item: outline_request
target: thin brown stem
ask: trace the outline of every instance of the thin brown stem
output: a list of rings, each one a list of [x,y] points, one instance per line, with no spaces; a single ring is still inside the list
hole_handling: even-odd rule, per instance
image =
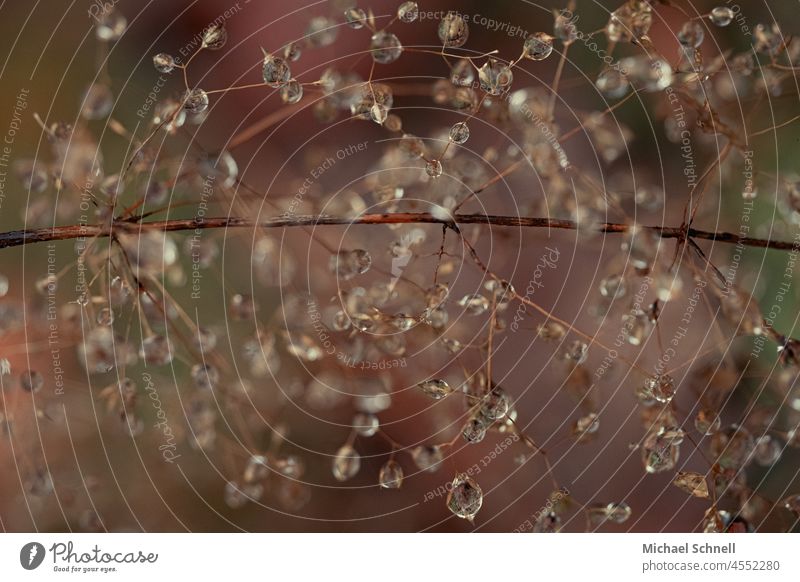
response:
[[[135,234],[145,231],[180,231],[225,228],[278,228],[347,225],[406,224],[438,224],[454,227],[466,224],[480,224],[505,227],[577,230],[579,225],[573,220],[533,217],[477,214],[455,214],[452,219],[439,217],[426,213],[387,213],[383,214],[366,214],[353,218],[322,215],[284,215],[259,221],[237,217],[217,217],[201,219],[179,219],[143,222],[138,222],[132,219],[118,220],[111,225],[68,225],[43,228],[11,231],[0,233],[0,249],[34,243],[74,239],[82,237],[108,237],[113,232],[117,234]],[[743,237],[733,233],[660,226],[638,226],[656,233],[663,238],[680,238],[685,235],[691,238],[780,250],[792,250],[800,246],[799,242]],[[627,233],[634,225],[618,223],[599,223],[592,229],[599,233]]]

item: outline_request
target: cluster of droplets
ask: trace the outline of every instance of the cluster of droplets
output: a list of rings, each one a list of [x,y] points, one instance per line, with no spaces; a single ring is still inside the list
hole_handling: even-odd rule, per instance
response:
[[[394,106],[393,84],[363,79],[353,71],[326,70],[314,85],[322,94],[311,107],[316,120],[330,124],[341,111],[392,132],[397,139],[377,165],[366,194],[350,191],[327,203],[343,216],[358,216],[373,203],[397,211],[409,191],[422,182],[437,217],[447,219],[463,200],[447,186],[444,172],[473,189],[485,183],[486,171],[460,156],[470,137],[470,120],[482,115],[500,127],[518,129],[524,138],[508,158],[529,161],[553,197],[551,215],[596,225],[611,203],[649,212],[661,209],[653,184],[611,188],[610,203],[589,188],[592,200],[584,200],[564,174],[571,165],[562,147],[549,95],[538,86],[512,91],[515,63],[484,54],[482,66],[450,54],[467,43],[470,28],[463,16],[451,11],[438,24],[438,39],[452,66],[431,91],[435,104],[449,107],[459,118],[429,140],[406,133]],[[290,329],[277,333],[258,325],[241,345],[241,361],[254,382],[279,372],[284,354],[315,366],[325,361],[329,331],[345,361],[366,362],[375,354],[402,358],[416,333],[434,333],[436,350],[453,357],[467,347],[446,333],[452,310],[467,318],[489,318],[495,334],[505,331],[504,309],[518,296],[510,282],[492,278],[481,288],[451,298],[449,285],[438,281],[413,302],[397,291],[407,277],[401,270],[417,257],[426,232],[397,229],[387,254],[392,262],[392,283],[369,283],[382,256],[362,243],[332,253],[327,266],[340,288],[320,315],[321,326],[294,325],[308,316],[307,298],[289,300],[283,311]],[[63,309],[63,320],[75,322],[81,307],[92,312],[91,325],[77,351],[89,374],[103,374],[140,363],[150,369],[179,364],[189,354],[191,387],[185,409],[195,449],[212,449],[217,438],[217,392],[234,399],[254,393],[247,380],[231,389],[214,331],[194,327],[189,346],[177,341],[168,327],[185,317],[164,293],[138,283],[162,275],[173,286],[186,285],[176,236],[122,231],[114,238],[131,270],[126,276],[97,274],[108,296],[84,296]],[[644,347],[658,322],[659,309],[682,292],[682,277],[665,266],[655,230],[633,226],[623,236],[624,264],[614,264],[601,281],[591,312],[602,319],[620,304],[621,345]],[[758,423],[722,425],[719,396],[733,390],[730,379],[723,388],[701,394],[692,417],[695,431],[706,438],[715,463],[709,475],[678,470],[672,483],[687,494],[704,499],[730,494],[741,500],[752,495],[741,472],[752,462],[768,468],[779,460],[785,447],[800,445],[797,433],[767,434]],[[737,14],[723,6],[683,24],[677,33],[681,62],[677,69],[655,52],[623,58],[600,72],[595,85],[605,98],[620,99],[633,90],[656,93],[672,87],[691,106],[699,82],[719,82],[706,74],[700,52],[708,33],[705,20],[718,27],[728,26]],[[52,167],[20,159],[14,169],[26,191],[39,193],[92,179],[97,195],[112,206],[134,183],[124,174],[103,175],[98,147],[85,127],[54,123],[45,128],[55,158]],[[411,381],[419,393],[433,401],[461,399],[467,412],[457,437],[467,444],[481,443],[490,432],[515,432],[517,414],[512,397],[480,368],[457,382],[448,376]],[[645,434],[638,446],[646,473],[675,472],[688,429],[676,418],[677,385],[684,395],[691,384],[662,370],[639,381],[634,391],[641,406]],[[275,431],[269,452],[253,454],[224,487],[225,502],[234,509],[263,499],[269,481],[278,480],[277,495],[287,509],[296,510],[308,499],[309,491],[298,481],[305,473],[302,459],[281,451],[286,430]],[[580,411],[570,425],[575,442],[590,443],[599,436],[601,415],[587,367],[592,342],[552,318],[536,326],[536,338],[557,346],[557,361],[566,371],[566,384]],[[392,405],[392,387],[385,381],[356,385],[351,397],[354,413],[349,439],[332,454],[330,469],[336,482],[354,480],[362,469],[359,440],[384,436],[378,415]],[[290,43],[275,53],[265,51],[261,68],[263,83],[290,105],[303,100],[303,86],[290,71],[304,50],[329,46],[336,38],[336,21],[318,16],[311,20],[304,43]],[[580,124],[606,167],[624,158],[635,135],[630,128],[601,112],[579,113]],[[655,6],[643,0],[629,0],[612,13],[604,32],[609,42],[648,47]],[[723,318],[736,323],[736,334],[779,339],[765,323],[754,297],[733,287],[714,288]],[[214,92],[188,87],[182,95],[156,103],[152,123],[171,134],[188,122],[202,121]],[[401,452],[393,441],[391,453],[377,474],[379,488],[399,489],[405,474],[398,456],[406,453],[418,471],[438,471],[451,443],[420,445]],[[391,64],[408,51],[388,26],[378,30],[373,13],[352,5],[342,15],[350,29],[369,29],[369,53],[375,64]],[[250,266],[264,286],[289,285],[298,267],[272,237],[261,236],[255,242]],[[137,437],[144,429],[140,402],[142,389],[127,376],[101,391],[129,434]],[[556,40],[566,47],[582,37],[575,20],[559,12],[551,34],[539,31],[524,39],[521,58],[538,63],[553,55]],[[456,516],[473,522],[483,503],[482,489],[470,476],[458,473],[450,485],[446,508]],[[235,188],[240,174],[234,157],[225,150],[192,158],[190,174],[211,176],[222,190]],[[297,397],[322,410],[345,400],[332,375],[323,373],[310,384],[287,390],[286,398]],[[106,82],[94,82],[81,101],[81,123],[110,117],[115,95]],[[756,53],[775,59],[799,52],[797,43],[784,46],[779,28],[760,25],[754,30]],[[225,314],[235,326],[258,322],[263,310],[252,294],[232,293]],[[627,503],[590,503],[585,510],[590,527],[624,523],[633,513]],[[730,530],[756,518],[757,508],[739,516],[711,507],[703,526],[706,531]],[[144,203],[162,204],[192,178],[180,177],[178,184],[156,177],[144,186]],[[124,35],[127,21],[113,9],[97,23],[97,39],[106,44]],[[118,314],[135,309],[148,321],[138,341],[119,336]],[[201,269],[211,269],[220,252],[212,238],[184,247]],[[787,215],[800,222],[800,178],[781,179]],[[534,531],[559,531],[564,502],[558,502],[537,518]],[[221,50],[228,40],[225,28],[216,24],[202,32],[201,50]],[[45,382],[41,372],[28,369],[17,376],[21,390],[39,395]],[[184,67],[175,57],[161,52],[152,58],[157,72],[167,74]],[[145,149],[132,160],[134,171],[166,170]],[[750,54],[731,59],[736,73],[749,78],[758,67]],[[395,20],[408,25],[420,17],[415,1],[400,4]],[[782,361],[796,364],[800,351],[787,337],[779,343]],[[47,275],[35,285],[41,296],[56,289],[57,279]],[[436,275],[446,277],[456,269],[440,252]],[[644,303],[634,291],[652,277],[652,296]],[[800,499],[795,494],[780,502],[789,511],[800,512]],[[2,326],[13,326],[20,314],[3,311]],[[491,147],[481,154],[492,164],[503,155]],[[415,173],[396,170],[416,162]],[[769,90],[779,90],[779,74]],[[97,218],[109,220],[108,207]],[[676,137],[666,119],[667,135]]]

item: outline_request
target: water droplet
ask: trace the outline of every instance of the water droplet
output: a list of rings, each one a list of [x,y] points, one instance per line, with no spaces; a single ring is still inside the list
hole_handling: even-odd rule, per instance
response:
[[[174,69],[176,64],[174,58],[170,55],[166,53],[159,53],[154,56],[153,59],[154,66],[158,72],[165,73],[171,73]]]
[[[202,47],[209,50],[219,50],[226,44],[228,36],[225,27],[221,24],[213,24],[204,30],[202,38]]]
[[[417,2],[407,1],[401,4],[398,8],[397,15],[400,21],[407,23],[411,23],[417,20],[419,13],[419,8]]]
[[[403,483],[404,473],[402,467],[397,461],[390,459],[381,468],[379,474],[379,484],[381,488],[388,489],[399,489]]]
[[[432,379],[420,383],[416,386],[419,388],[428,396],[433,399],[438,400],[443,398],[453,392],[453,388],[443,379]]]
[[[187,91],[183,98],[183,107],[186,112],[190,114],[196,114],[201,113],[206,110],[209,104],[209,98],[206,92],[202,89],[196,88]]]
[[[355,476],[358,472],[360,468],[361,458],[358,452],[351,445],[343,445],[337,452],[334,458],[333,465],[333,475],[339,481],[345,481]]]
[[[735,12],[731,8],[724,6],[719,6],[712,9],[709,15],[709,18],[713,24],[719,27],[727,27],[735,17]]]
[[[428,176],[432,178],[438,178],[442,175],[443,171],[442,165],[440,161],[436,159],[432,159],[427,161],[425,166],[425,170]]]
[[[486,437],[487,427],[486,423],[482,417],[475,417],[470,419],[469,419],[462,429],[462,436],[467,443],[479,443]]]
[[[510,67],[506,63],[490,57],[485,64],[479,68],[478,75],[481,89],[490,95],[496,96],[500,95],[509,88],[513,80],[513,74]]]
[[[366,23],[367,15],[363,9],[357,7],[353,7],[346,10],[344,13],[345,20],[349,27],[356,30],[363,28]]]
[[[438,36],[444,47],[453,48],[457,48],[463,46],[467,41],[469,34],[469,28],[464,18],[460,15],[451,11],[441,20],[438,29]]]
[[[143,340],[140,349],[140,357],[144,360],[147,365],[159,366],[169,364],[173,358],[173,350],[170,342],[165,336],[159,335],[151,335]]]
[[[659,402],[664,403],[669,403],[674,397],[676,390],[673,378],[667,374],[657,374],[646,379],[644,383],[644,393]]]
[[[262,72],[264,81],[269,87],[278,88],[287,83],[291,77],[291,71],[289,66],[284,58],[269,54],[265,54],[264,59]]]
[[[535,61],[540,61],[546,59],[553,51],[553,37],[545,32],[537,32],[527,37],[523,46],[525,57]]]
[[[116,41],[123,35],[127,27],[127,20],[119,11],[112,9],[108,10],[104,10],[97,20],[95,32],[98,39],[104,41]]]
[[[352,423],[354,429],[360,436],[370,437],[376,434],[379,428],[380,424],[378,417],[372,414],[360,413],[354,416]]]
[[[599,429],[599,416],[595,413],[590,413],[578,419],[575,423],[572,430],[573,434],[578,442],[587,442],[595,438]]]
[[[751,433],[745,428],[739,425],[733,424],[724,429],[717,432],[712,436],[710,447],[711,454],[714,456],[721,467],[727,469],[739,469],[745,466],[750,460],[754,449],[755,443]]]
[[[361,249],[357,249],[351,251],[343,250],[331,256],[329,264],[330,270],[343,280],[348,280],[367,272],[372,264],[372,258],[368,251]]]
[[[303,86],[295,79],[290,79],[287,83],[280,88],[280,93],[283,103],[292,104],[299,102],[303,96]]]
[[[707,409],[701,409],[696,415],[694,423],[696,430],[702,434],[708,436],[712,435],[720,429],[721,425],[721,420],[715,411]]]
[[[459,145],[464,144],[468,140],[470,135],[470,131],[468,125],[464,122],[458,122],[451,127],[449,134],[449,139],[454,143]]]
[[[414,462],[420,470],[431,472],[437,471],[443,459],[443,453],[440,446],[435,445],[433,446],[418,446],[411,450],[411,455]]]
[[[397,60],[401,55],[403,51],[403,47],[398,38],[395,34],[384,31],[380,31],[371,37],[371,43],[370,47],[372,56],[374,61],[381,64],[388,64]]]
[[[457,474],[452,483],[447,500],[447,507],[453,514],[460,518],[465,519],[472,523],[475,517],[481,508],[483,500],[483,494],[479,485],[472,479],[464,474]]]
[[[704,40],[704,30],[702,25],[696,20],[690,20],[685,23],[678,32],[677,37],[681,45],[688,48],[699,48]]]
[[[89,87],[84,95],[81,114],[85,119],[92,120],[103,119],[111,113],[114,105],[114,98],[110,88],[106,85],[102,83],[93,83]]]
[[[484,296],[478,293],[474,293],[463,296],[458,302],[458,305],[465,309],[465,312],[470,315],[476,316],[481,315],[487,311],[489,307],[489,300]]]

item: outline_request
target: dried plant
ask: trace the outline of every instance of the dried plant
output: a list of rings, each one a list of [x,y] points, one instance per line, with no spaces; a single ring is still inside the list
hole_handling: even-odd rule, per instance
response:
[[[689,1],[627,0],[611,12],[573,1],[548,13],[540,9],[513,23],[499,7],[492,18],[457,6],[427,12],[414,1],[387,10],[334,0],[303,29],[229,34],[226,24],[246,31],[249,18],[231,7],[191,41],[152,56],[155,84],[139,107],[130,108],[124,76],[113,73],[114,49],[129,33],[123,5],[98,5],[93,13],[100,66],[73,122],[39,112],[40,147],[26,158],[17,150],[0,160],[15,171],[2,192],[24,200],[24,228],[0,234],[3,253],[19,252],[25,272],[2,280],[2,425],[25,512],[2,517],[3,528],[72,527],[87,529],[161,528],[340,529],[650,530],[674,527],[707,531],[790,531],[799,518],[800,396],[795,265],[800,244],[800,178],[784,168],[780,149],[796,143],[798,40],[725,4],[702,11]],[[152,516],[130,506],[119,482],[130,479],[155,492],[177,489],[193,501],[165,501]],[[472,45],[475,30],[503,35],[501,48]],[[30,120],[27,94],[19,94],[14,118]],[[74,432],[100,442],[75,453]],[[222,519],[208,523],[196,516],[208,510]],[[254,516],[284,515],[276,524]]]

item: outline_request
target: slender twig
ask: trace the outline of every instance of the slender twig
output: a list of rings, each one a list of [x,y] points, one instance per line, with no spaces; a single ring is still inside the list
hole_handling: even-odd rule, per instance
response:
[[[135,219],[116,220],[112,225],[67,225],[0,233],[0,248],[19,246],[31,243],[75,239],[82,237],[107,237],[111,235],[132,234],[147,231],[180,231],[225,228],[276,228],[348,225],[401,224],[440,224],[455,228],[459,225],[474,224],[508,227],[578,230],[580,224],[571,220],[535,217],[475,214],[457,214],[450,218],[440,217],[427,213],[388,213],[384,214],[365,214],[354,218],[323,215],[285,215],[258,220],[235,217],[217,217],[201,219],[180,219],[140,222]],[[735,233],[708,231],[675,227],[638,225],[637,227],[652,231],[663,238],[680,238],[686,236],[691,238],[780,250],[794,250],[800,247],[800,242],[741,237]],[[634,225],[619,223],[598,223],[590,229],[600,233],[627,233]]]

